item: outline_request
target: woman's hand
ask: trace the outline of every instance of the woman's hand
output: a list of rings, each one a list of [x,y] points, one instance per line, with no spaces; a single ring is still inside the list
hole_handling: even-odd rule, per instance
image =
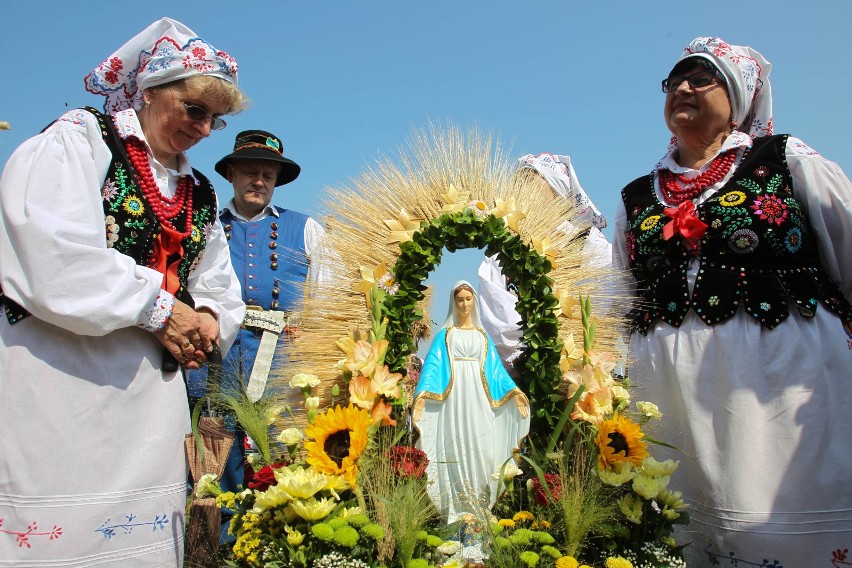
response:
[[[515,397],[515,401],[519,412],[522,418],[528,418],[530,415],[530,407],[528,399],[525,396],[519,395]]]
[[[419,398],[415,403],[412,410],[412,422],[416,423],[420,420],[423,411],[425,407],[425,398]]]
[[[199,312],[194,310],[183,302],[176,300],[171,317],[167,321],[163,328],[154,334],[168,351],[187,369],[198,369],[206,360],[206,354],[210,352],[213,341],[218,341],[219,329],[215,316],[203,307]]]

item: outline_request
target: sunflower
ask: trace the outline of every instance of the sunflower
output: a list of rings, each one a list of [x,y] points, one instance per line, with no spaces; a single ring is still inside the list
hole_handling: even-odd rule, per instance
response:
[[[599,449],[599,467],[606,470],[618,463],[627,462],[637,467],[649,455],[647,451],[647,444],[641,439],[644,435],[639,426],[627,417],[615,414],[612,419],[603,421],[600,425],[595,441]]]
[[[320,473],[339,475],[343,475],[352,487],[356,486],[357,468],[357,461],[367,444],[367,430],[371,423],[371,417],[369,413],[350,404],[347,408],[336,407],[316,416],[314,422],[305,428],[306,437],[311,439],[303,444],[307,452],[306,462]]]

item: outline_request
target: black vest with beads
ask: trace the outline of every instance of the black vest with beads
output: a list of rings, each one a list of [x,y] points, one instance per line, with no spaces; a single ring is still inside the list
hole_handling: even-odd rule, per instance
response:
[[[91,107],[85,107],[87,111],[96,117],[102,136],[112,155],[112,159],[101,190],[104,211],[106,246],[133,258],[138,265],[151,267],[155,265],[154,245],[161,230],[161,225],[143,193],[123,143],[114,125],[112,118]],[[199,261],[206,244],[208,230],[216,218],[216,196],[211,183],[205,176],[193,169],[196,182],[193,188],[192,201],[192,230],[190,235],[182,241],[183,253],[178,269],[180,288],[176,296],[187,304],[194,305],[187,291],[188,277]],[[9,322],[13,324],[30,315],[25,308],[5,298],[5,311]],[[186,209],[171,221],[179,231],[186,226]]]
[[[813,317],[819,303],[845,321],[852,321],[852,307],[820,264],[818,244],[800,204],[792,194],[792,179],[786,161],[786,134],[755,139],[752,148],[745,154],[733,176],[724,186],[696,208],[696,214],[708,227],[695,250],[689,250],[678,235],[665,241],[662,229],[670,220],[655,193],[652,175],[640,177],[621,190],[627,216],[626,253],[640,299],[639,306],[630,313],[631,327],[645,334],[654,320],[659,319],[678,327],[690,308],[706,323],[712,325],[731,318],[740,307],[770,330],[788,317],[790,303],[805,317]],[[693,257],[699,260],[698,274],[691,295],[688,286],[687,273]]]

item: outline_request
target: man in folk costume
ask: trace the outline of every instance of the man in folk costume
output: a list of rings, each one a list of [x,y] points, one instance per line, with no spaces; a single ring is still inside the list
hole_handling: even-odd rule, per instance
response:
[[[233,185],[234,195],[221,212],[220,219],[228,240],[232,264],[242,287],[242,297],[247,306],[246,318],[232,347],[223,360],[224,382],[240,377],[249,400],[256,401],[263,396],[276,349],[299,324],[295,313],[299,310],[306,286],[328,278],[321,267],[322,243],[325,231],[319,223],[305,214],[271,205],[275,188],[293,182],[300,174],[300,166],[284,156],[281,140],[271,133],[260,130],[249,130],[237,134],[233,152],[216,163],[215,170]],[[243,483],[244,445],[238,442],[231,451],[220,483],[224,490],[234,490]],[[204,373],[193,373],[190,382],[190,400],[200,398],[204,393]]]

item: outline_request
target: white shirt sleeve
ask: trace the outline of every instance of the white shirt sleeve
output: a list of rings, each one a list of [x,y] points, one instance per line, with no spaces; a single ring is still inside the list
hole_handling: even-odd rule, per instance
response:
[[[480,317],[483,328],[494,343],[501,358],[505,363],[513,360],[520,354],[522,332],[520,325],[521,317],[515,309],[517,300],[516,296],[506,289],[506,281],[496,257],[492,256],[485,259],[480,265],[478,271],[478,290],[480,298]]]
[[[235,339],[245,314],[245,305],[242,299],[240,284],[232,266],[227,240],[220,222],[217,216],[211,226],[205,249],[200,261],[190,275],[188,283],[188,290],[195,301],[197,308],[205,306],[217,314],[220,331],[220,345],[222,352],[226,353]]]
[[[308,218],[304,230],[305,251],[309,261],[307,282],[310,289],[317,284],[330,282],[332,280],[331,271],[331,260],[330,253],[324,245],[324,240],[326,235],[325,228],[312,218]]]
[[[829,275],[848,299],[852,302],[852,184],[838,165],[824,158],[799,139],[790,136],[787,142],[786,157],[793,180],[793,193],[802,205],[820,247],[820,258]]]
[[[73,110],[40,134],[23,143],[9,159],[0,182],[0,284],[7,297],[20,304],[41,320],[82,335],[103,335],[117,329],[144,323],[145,316],[160,292],[163,275],[152,269],[137,265],[133,259],[107,246],[101,190],[112,155],[102,139],[96,119],[87,112]]]

